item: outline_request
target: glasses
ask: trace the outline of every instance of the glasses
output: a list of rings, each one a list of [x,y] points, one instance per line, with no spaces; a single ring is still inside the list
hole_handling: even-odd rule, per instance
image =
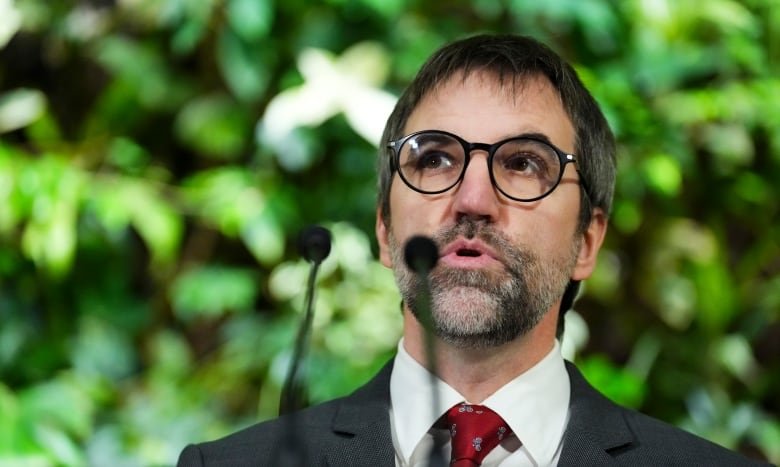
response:
[[[423,194],[439,194],[451,189],[463,179],[472,151],[479,150],[488,152],[487,162],[491,184],[509,199],[524,202],[536,201],[550,194],[559,185],[566,164],[576,162],[575,156],[564,152],[539,137],[531,136],[512,137],[493,144],[471,143],[454,134],[437,130],[425,130],[408,135],[387,144],[395,152],[390,167],[398,171],[400,178],[412,189]]]

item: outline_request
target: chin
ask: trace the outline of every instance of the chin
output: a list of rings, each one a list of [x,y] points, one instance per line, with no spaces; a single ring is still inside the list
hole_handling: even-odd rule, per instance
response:
[[[495,327],[497,323],[501,320],[499,314],[499,304],[493,295],[483,291],[469,287],[457,287],[446,292],[439,294],[434,298],[433,311],[434,319],[438,328],[453,328],[468,334],[480,334],[486,332]],[[443,326],[444,322],[448,325]]]

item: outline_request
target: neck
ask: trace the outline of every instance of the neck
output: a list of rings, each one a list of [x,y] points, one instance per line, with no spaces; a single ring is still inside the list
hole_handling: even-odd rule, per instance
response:
[[[461,394],[471,403],[480,403],[503,386],[538,363],[550,352],[554,345],[557,317],[557,308],[547,313],[540,323],[528,333],[500,346],[476,349],[455,347],[435,337],[436,361],[438,376]],[[404,313],[404,346],[407,352],[424,367],[429,368],[425,352],[425,330],[406,307]]]

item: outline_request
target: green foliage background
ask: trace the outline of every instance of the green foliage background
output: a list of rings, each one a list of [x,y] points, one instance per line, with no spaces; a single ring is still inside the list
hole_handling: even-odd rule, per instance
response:
[[[615,211],[598,269],[567,320],[566,351],[610,397],[755,457],[780,462],[780,130],[780,6],[776,0],[555,0],[485,0],[437,2],[406,0],[82,0],[0,0],[0,465],[170,465],[187,442],[211,439],[275,414],[300,312],[307,267],[296,255],[295,232],[311,222],[331,227],[336,243],[319,279],[309,376],[312,402],[342,395],[366,380],[392,354],[400,332],[399,299],[390,274],[376,262],[373,236],[375,140],[393,100],[429,53],[448,40],[480,31],[518,32],[541,38],[572,61],[605,110],[619,140],[620,159]]]

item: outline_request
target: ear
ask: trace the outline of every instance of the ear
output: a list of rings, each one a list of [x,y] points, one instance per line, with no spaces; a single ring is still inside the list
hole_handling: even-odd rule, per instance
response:
[[[595,267],[598,254],[603,242],[607,229],[607,219],[604,213],[599,207],[593,210],[591,221],[583,236],[576,264],[571,279],[580,281],[589,278]]]
[[[375,231],[379,249],[379,258],[381,263],[388,268],[392,268],[392,261],[389,246],[389,233],[388,228],[383,219],[381,207],[378,207],[376,212]]]

